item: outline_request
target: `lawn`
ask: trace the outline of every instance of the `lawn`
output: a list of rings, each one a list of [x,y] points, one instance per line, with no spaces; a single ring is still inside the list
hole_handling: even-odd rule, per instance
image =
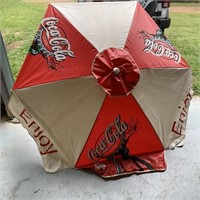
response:
[[[0,0],[1,9],[0,12],[0,29],[2,33],[6,47],[9,60],[12,70],[14,77],[16,78],[18,73],[21,66],[39,25],[45,12],[48,3],[42,3],[38,1],[31,3],[30,4],[31,0]],[[200,4],[178,4],[172,3],[171,5],[170,16],[172,20],[170,28],[165,31],[166,36],[169,38],[172,43],[179,51],[188,63],[192,67],[193,79],[193,87],[196,95],[200,95],[200,41],[198,37],[200,34],[200,12],[196,11],[196,10],[200,9]],[[181,9],[183,10],[177,9],[181,6],[186,7],[191,9]]]

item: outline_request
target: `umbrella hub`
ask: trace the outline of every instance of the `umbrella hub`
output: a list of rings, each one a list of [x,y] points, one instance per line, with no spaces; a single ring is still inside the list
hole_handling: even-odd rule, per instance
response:
[[[129,94],[137,83],[138,83],[140,76],[140,72],[138,67],[133,58],[128,51],[124,50],[125,49],[112,48],[108,48],[103,51],[99,53],[98,53],[93,62],[92,71],[92,72],[96,78],[98,83],[104,90],[107,93],[111,96],[125,96]]]
[[[119,75],[120,73],[120,69],[118,67],[114,67],[113,70],[114,75]]]

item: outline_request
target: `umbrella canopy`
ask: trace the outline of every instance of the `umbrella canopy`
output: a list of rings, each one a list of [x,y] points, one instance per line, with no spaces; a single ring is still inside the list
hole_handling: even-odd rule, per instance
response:
[[[178,52],[155,23],[137,2],[105,2],[99,3],[68,4],[70,3],[50,4],[42,21],[13,88],[8,108],[21,122],[36,142],[44,163],[45,171],[54,172],[67,168],[89,168],[104,177],[111,177],[126,174],[165,170],[164,148],[173,148],[182,142],[185,136],[185,129],[188,110],[192,94],[191,85],[191,69]]]

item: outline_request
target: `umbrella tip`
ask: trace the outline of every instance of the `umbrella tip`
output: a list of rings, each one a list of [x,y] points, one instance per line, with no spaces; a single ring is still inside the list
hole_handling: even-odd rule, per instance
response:
[[[120,73],[120,69],[118,67],[114,67],[113,70],[114,74],[117,75]]]

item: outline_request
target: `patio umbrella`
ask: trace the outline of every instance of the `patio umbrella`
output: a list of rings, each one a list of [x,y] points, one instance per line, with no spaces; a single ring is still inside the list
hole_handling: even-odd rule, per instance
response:
[[[8,108],[28,131],[36,142],[47,172],[54,172],[68,168],[88,168],[93,170],[98,174],[104,177],[111,177],[120,175],[153,171],[164,171],[166,167],[164,156],[164,149],[169,148],[182,144],[184,138],[189,104],[192,96],[191,83],[191,69],[171,43],[151,18],[137,2],[103,2],[99,3],[82,3],[76,4],[65,3],[50,3],[41,23],[13,88]]]

